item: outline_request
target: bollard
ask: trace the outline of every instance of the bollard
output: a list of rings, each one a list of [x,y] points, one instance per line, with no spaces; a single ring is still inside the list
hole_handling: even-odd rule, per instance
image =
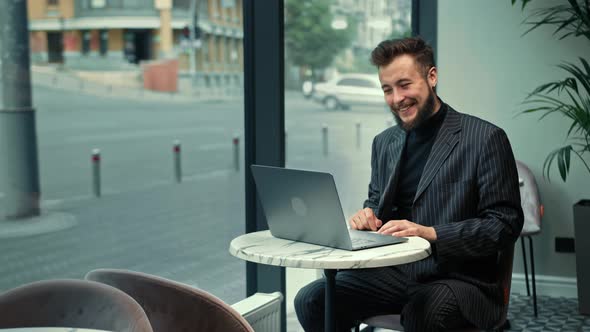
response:
[[[233,138],[233,145],[234,165],[235,171],[239,171],[239,135],[235,134]]]
[[[328,126],[327,124],[323,124],[322,127],[322,134],[323,148],[323,152],[324,156],[328,156]]]
[[[361,148],[361,123],[360,121],[356,123],[356,142],[357,150],[360,150]]]
[[[101,158],[99,149],[93,149],[92,152],[92,156],[91,160],[92,160],[93,182],[93,190],[95,197],[100,197],[101,195],[101,189],[100,168]]]
[[[181,144],[179,140],[174,140],[173,143],[173,157],[174,171],[175,179],[177,183],[181,183],[182,182],[182,178],[181,157]]]

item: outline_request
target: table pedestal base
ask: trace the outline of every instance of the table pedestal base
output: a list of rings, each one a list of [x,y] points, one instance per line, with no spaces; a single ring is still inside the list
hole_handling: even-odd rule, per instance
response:
[[[326,332],[332,332],[336,331],[335,316],[335,304],[334,300],[335,294],[335,278],[338,270],[332,269],[325,269],[324,272],[326,278],[325,291],[325,320],[324,324]]]

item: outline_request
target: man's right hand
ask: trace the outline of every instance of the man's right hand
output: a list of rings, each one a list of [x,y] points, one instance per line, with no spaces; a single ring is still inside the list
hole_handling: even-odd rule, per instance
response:
[[[349,223],[352,229],[359,230],[368,230],[375,231],[382,226],[382,221],[377,218],[371,208],[365,208],[358,211],[350,218]]]

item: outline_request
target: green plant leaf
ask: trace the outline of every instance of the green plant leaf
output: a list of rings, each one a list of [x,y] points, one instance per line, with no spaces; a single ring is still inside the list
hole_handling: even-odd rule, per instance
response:
[[[551,166],[556,155],[556,151],[552,151],[546,158],[543,165],[543,173],[545,178],[550,182],[551,180],[550,176],[550,172]]]
[[[560,175],[563,181],[566,181],[567,175],[566,169],[565,166],[563,159],[561,156],[558,156],[557,160],[558,164],[558,167]]]
[[[557,66],[565,70],[574,76],[582,85],[588,94],[589,92],[590,94],[590,75],[586,73],[583,72],[579,67],[574,64],[566,62]]]
[[[569,148],[565,150],[564,151],[564,157],[566,172],[569,172],[570,167],[571,151],[571,146],[569,146]],[[563,180],[565,181],[565,177]]]

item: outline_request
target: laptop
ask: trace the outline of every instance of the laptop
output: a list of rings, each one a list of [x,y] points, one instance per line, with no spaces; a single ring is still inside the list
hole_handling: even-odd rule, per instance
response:
[[[303,242],[347,250],[357,250],[406,242],[406,238],[348,229],[347,224],[332,175],[328,173],[257,165],[251,165],[252,172],[263,209],[265,213],[270,231],[274,237]]]

